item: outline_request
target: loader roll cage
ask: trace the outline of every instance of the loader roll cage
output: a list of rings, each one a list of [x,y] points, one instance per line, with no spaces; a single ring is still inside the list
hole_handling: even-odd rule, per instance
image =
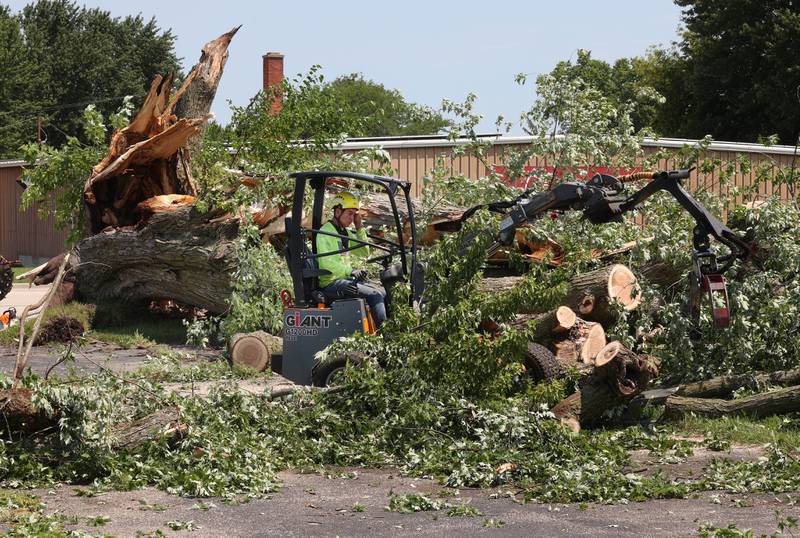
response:
[[[416,265],[417,238],[416,226],[410,193],[412,185],[408,181],[368,174],[337,171],[313,171],[289,174],[295,182],[291,216],[285,217],[285,227],[287,235],[286,257],[293,283],[295,301],[300,306],[313,305],[312,292],[318,288],[318,277],[329,273],[318,268],[317,260],[322,257],[336,255],[366,246],[372,247],[385,253],[368,259],[369,263],[381,262],[386,272],[392,269],[395,278],[407,279]],[[397,241],[392,241],[383,237],[368,234],[369,242],[348,236],[320,230],[323,224],[325,195],[329,180],[339,178],[366,182],[379,187],[388,197],[395,225]],[[316,239],[317,234],[346,239],[350,245],[338,250],[321,254],[317,252]],[[399,189],[404,194],[406,206],[407,220],[410,230],[410,240],[407,245],[396,198]],[[307,185],[313,192],[312,220],[310,229],[302,225],[305,194]],[[389,267],[395,255],[399,256],[399,262]],[[311,249],[305,243],[310,233]]]

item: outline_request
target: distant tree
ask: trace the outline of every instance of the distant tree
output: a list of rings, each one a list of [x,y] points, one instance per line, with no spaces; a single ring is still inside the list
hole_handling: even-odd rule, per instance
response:
[[[437,134],[449,125],[448,121],[431,108],[406,101],[399,91],[387,88],[383,85],[363,78],[361,74],[354,73],[336,79],[327,85],[326,92],[338,99],[353,113],[358,115],[362,124],[361,132],[351,134],[361,136],[388,136]]]
[[[652,127],[657,117],[662,98],[649,83],[643,61],[638,58],[621,58],[612,65],[607,62],[592,58],[590,51],[582,49],[578,50],[576,62],[566,61],[559,62],[550,74],[557,80],[580,80],[581,84],[597,91],[606,98],[618,109],[623,106],[631,106],[630,118],[636,131],[646,127]]]
[[[708,133],[719,139],[753,141],[762,135],[777,133],[782,143],[795,144],[800,126],[800,6],[796,0],[675,0],[676,4],[684,8],[683,19],[686,28],[680,48],[680,58],[686,62],[686,88],[691,108],[687,109],[685,134],[696,138]]]
[[[32,93],[33,89],[42,85],[43,79],[42,69],[28,56],[28,51],[19,21],[7,7],[0,5],[0,157],[7,157],[20,154],[17,150],[23,143],[28,142],[35,136],[36,116],[38,110],[44,107],[44,101]]]
[[[171,32],[159,29],[154,18],[146,22],[141,16],[113,17],[106,11],[82,7],[70,0],[37,0],[15,14],[0,6],[0,119],[0,156],[16,156],[21,143],[36,140],[36,117],[42,115],[45,136],[50,143],[57,146],[64,143],[68,135],[83,136],[81,125],[82,113],[87,104],[95,103],[99,111],[107,115],[119,108],[125,95],[138,96],[137,105],[156,73],[179,72],[180,67],[174,51],[175,38]]]

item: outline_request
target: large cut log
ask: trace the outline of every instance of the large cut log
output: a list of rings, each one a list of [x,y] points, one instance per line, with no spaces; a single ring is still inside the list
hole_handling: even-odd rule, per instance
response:
[[[664,418],[678,418],[687,414],[691,414],[710,417],[737,415],[744,415],[757,418],[800,411],[800,386],[793,386],[764,393],[731,400],[708,398],[696,398],[673,395],[668,396],[665,405]]]
[[[481,279],[478,285],[478,290],[486,293],[495,294],[510,290],[523,281],[523,276],[508,276],[506,277],[489,277]]]
[[[689,266],[679,266],[674,263],[657,260],[643,264],[638,271],[641,277],[665,290],[678,290],[686,286],[688,282],[687,275],[689,270]]]
[[[576,275],[571,279],[568,293],[563,303],[571,308],[582,318],[607,325],[613,323],[616,319],[615,308],[620,307],[624,310],[629,311],[635,309],[641,302],[639,286],[633,273],[625,266],[621,264],[615,264],[589,272]]]
[[[568,333],[576,324],[579,321],[574,311],[568,307],[562,306],[550,312],[537,317],[535,333],[537,340],[543,339],[551,335],[559,335]]]
[[[591,322],[576,318],[568,331],[562,333],[554,339],[551,346],[556,357],[561,363],[567,366],[579,364],[592,364],[600,351],[607,345],[605,329],[599,323]]]
[[[582,378],[579,390],[558,403],[552,410],[556,418],[560,420],[576,431],[586,427],[597,425],[607,411],[627,403],[636,395],[643,391],[651,379],[657,375],[657,358],[645,355],[638,355],[625,348],[618,342],[610,342],[597,356],[594,369],[590,374]]]
[[[265,370],[269,367],[272,355],[278,353],[282,353],[282,339],[262,331],[256,331],[251,333],[237,333],[230,340],[228,345],[231,361],[233,365],[254,370],[259,372]]]
[[[776,385],[784,386],[800,384],[800,369],[780,371],[768,373],[755,373],[721,376],[701,381],[685,384],[677,387],[674,394],[679,396],[705,398],[719,398],[729,396],[737,389],[746,388],[753,390],[763,389],[764,387]]]
[[[227,219],[214,222],[214,214],[202,214],[193,207],[181,207],[173,211],[155,213],[143,229],[127,228],[112,229],[86,238],[75,247],[76,258],[73,263],[79,268],[76,281],[76,295],[83,301],[93,303],[115,300],[134,303],[145,303],[153,300],[170,299],[180,304],[206,309],[215,314],[225,312],[230,291],[230,276],[236,268],[236,240],[238,232],[238,222]]]

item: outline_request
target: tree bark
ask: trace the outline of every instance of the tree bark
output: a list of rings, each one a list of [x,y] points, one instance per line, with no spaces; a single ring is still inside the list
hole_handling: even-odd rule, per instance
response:
[[[689,270],[688,266],[681,267],[669,262],[658,260],[643,264],[638,271],[642,278],[666,290],[685,287],[688,281],[686,277]]]
[[[598,424],[608,410],[627,403],[637,394],[643,391],[651,379],[657,375],[657,358],[645,355],[639,356],[623,347],[619,342],[612,342],[602,349],[595,362],[594,370],[580,381],[580,389],[557,404],[552,410],[556,418],[568,425],[575,431]]]
[[[760,418],[772,415],[790,413],[800,411],[800,386],[791,386],[766,393],[730,400],[707,398],[696,398],[672,395],[667,398],[665,406],[664,418],[678,418],[690,413],[697,415],[709,417],[736,415],[745,415],[755,418]]]
[[[483,278],[478,285],[478,290],[482,292],[495,294],[510,290],[517,285],[523,280],[523,276],[508,276],[506,277],[495,277]]]
[[[86,302],[96,303],[111,300],[138,303],[162,299],[171,299],[181,304],[206,309],[215,314],[223,313],[227,308],[227,300],[230,294],[230,276],[236,268],[236,241],[239,223],[230,219],[214,222],[214,214],[202,214],[192,207],[182,207],[173,211],[153,215],[147,225],[140,229],[129,227],[108,230],[83,240],[75,247],[77,272],[76,287],[77,297]]]
[[[629,311],[637,308],[640,302],[640,289],[633,274],[625,265],[615,264],[589,272],[580,274],[572,278],[567,296],[563,302],[572,309],[581,317],[587,320],[599,322],[605,326],[612,324],[616,319],[615,307],[618,303],[623,309]]]

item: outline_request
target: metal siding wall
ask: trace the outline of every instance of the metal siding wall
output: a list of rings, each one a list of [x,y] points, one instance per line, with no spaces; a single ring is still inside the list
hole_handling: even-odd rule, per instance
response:
[[[791,156],[727,151],[708,151],[701,158],[718,160],[719,164],[711,173],[704,174],[694,171],[686,184],[688,190],[695,190],[701,187],[723,194],[729,194],[735,186],[740,191],[756,184],[757,178],[757,168],[761,162],[772,162],[784,167],[791,165]],[[471,179],[476,179],[489,173],[490,169],[474,156],[460,155],[453,158],[453,147],[418,147],[386,148],[392,158],[392,164],[395,170],[395,176],[411,181],[414,185],[413,191],[416,196],[421,195],[423,177],[435,166],[436,158],[442,155],[451,160],[451,174],[462,174]],[[492,147],[485,156],[485,160],[489,167],[503,164],[505,159],[513,148],[511,144],[499,144]],[[762,196],[780,195],[784,199],[789,196],[785,185],[779,186],[768,180],[759,184],[758,193]],[[730,179],[727,185],[720,185],[721,171],[731,162],[736,164],[736,172]],[[678,165],[676,157],[662,158],[658,159],[654,169],[672,169]],[[540,155],[531,158],[527,165],[535,167],[545,167],[551,164],[550,156]],[[745,155],[751,159],[751,170],[742,174],[738,161],[739,155]],[[638,166],[642,165],[644,159],[657,153],[661,148],[645,147],[643,150],[644,156],[638,160]],[[745,201],[741,191],[736,197],[738,203]],[[775,175],[775,165],[769,175]]]
[[[10,259],[17,259],[16,224],[16,215],[18,204],[17,196],[15,191],[20,189],[15,182],[19,174],[19,168],[0,168],[0,255]]]
[[[35,204],[24,212],[19,211],[21,201],[22,189],[16,184],[16,180],[21,176],[21,167],[16,167],[0,168],[0,254],[10,259],[18,259],[22,256],[30,256],[34,258],[49,258],[61,253],[66,249],[66,233],[55,229],[55,220],[52,210],[44,221],[38,217],[39,204]],[[50,208],[54,204],[53,199],[45,202]]]

